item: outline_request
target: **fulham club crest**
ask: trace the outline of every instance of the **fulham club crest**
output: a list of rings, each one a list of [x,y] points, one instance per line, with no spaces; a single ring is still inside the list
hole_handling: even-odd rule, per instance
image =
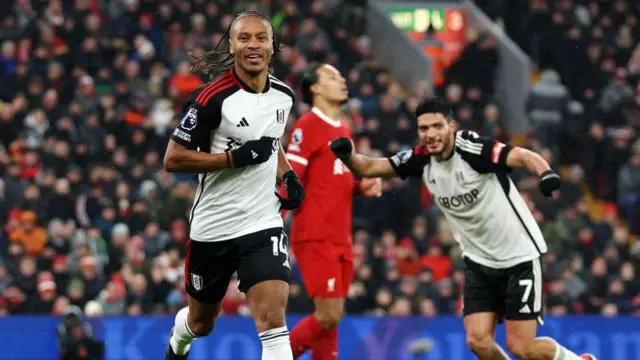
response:
[[[202,276],[195,274],[191,273],[191,280],[193,288],[197,291],[201,290],[203,287],[203,281]]]

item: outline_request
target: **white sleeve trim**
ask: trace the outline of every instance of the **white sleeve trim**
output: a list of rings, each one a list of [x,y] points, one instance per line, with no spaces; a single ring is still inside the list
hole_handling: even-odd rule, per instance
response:
[[[308,165],[308,160],[298,155],[287,153],[286,156],[286,158],[290,160],[305,166]]]

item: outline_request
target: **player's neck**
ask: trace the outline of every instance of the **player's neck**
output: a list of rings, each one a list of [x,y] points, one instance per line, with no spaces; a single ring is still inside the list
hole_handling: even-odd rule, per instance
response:
[[[316,101],[314,101],[314,107],[315,107],[328,117],[339,122],[341,113],[339,104],[335,103],[328,102],[321,99],[316,98]]]
[[[268,69],[256,75],[252,75],[248,73],[241,68],[234,65],[234,71],[237,77],[248,86],[253,90],[258,93],[262,93],[265,89],[267,81],[268,73]]]

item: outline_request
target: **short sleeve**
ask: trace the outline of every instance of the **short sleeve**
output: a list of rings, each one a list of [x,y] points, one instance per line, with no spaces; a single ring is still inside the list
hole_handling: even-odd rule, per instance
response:
[[[318,149],[319,147],[317,138],[313,136],[314,132],[309,127],[309,122],[300,121],[294,125],[289,134],[289,139],[286,151],[286,155],[288,160],[304,166],[308,164],[309,160]]]
[[[186,106],[184,110],[179,124],[171,135],[171,139],[191,150],[204,149],[208,149],[210,143],[211,131],[218,127],[221,117],[221,113],[218,106],[212,101],[205,106],[195,103],[191,103]]]
[[[425,167],[429,162],[429,156],[427,151],[422,147],[418,146],[411,150],[407,150],[399,152],[388,158],[397,175],[403,179],[410,177],[421,177]]]
[[[457,132],[455,142],[456,150],[467,163],[475,170],[481,173],[500,172],[507,172],[511,170],[507,165],[507,159],[508,153],[512,150],[512,146],[489,138],[483,137],[472,131],[463,130]]]

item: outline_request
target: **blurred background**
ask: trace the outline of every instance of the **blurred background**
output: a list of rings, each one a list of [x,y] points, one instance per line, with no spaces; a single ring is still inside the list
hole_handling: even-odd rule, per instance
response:
[[[640,315],[640,143],[640,24],[640,3],[630,0],[480,0],[474,1],[253,0],[4,0],[0,21],[0,307],[0,359],[57,359],[57,352],[68,344],[78,360],[92,358],[97,342],[106,340],[107,359],[161,359],[174,313],[186,304],[183,280],[184,244],[188,236],[188,216],[197,183],[193,174],[169,174],[162,169],[163,152],[189,94],[208,80],[190,72],[190,58],[214,47],[237,12],[253,8],[271,16],[284,51],[274,63],[275,75],[298,92],[300,72],[311,62],[330,62],[347,77],[351,100],[344,106],[343,119],[352,126],[358,152],[382,157],[416,145],[414,109],[421,98],[438,94],[452,103],[461,127],[540,152],[566,180],[560,195],[548,200],[537,191],[537,179],[519,171],[512,174],[543,232],[551,250],[544,257],[546,311],[554,337],[575,336],[573,345],[613,360],[640,359],[640,326],[630,317]],[[381,199],[355,199],[353,237],[356,269],[347,304],[348,314],[368,317],[346,318],[341,337],[344,359],[408,359],[419,351],[408,345],[412,339],[431,338],[430,359],[472,359],[465,349],[459,312],[463,275],[460,251],[440,211],[418,181],[385,180]],[[194,347],[193,359],[250,359],[260,355],[245,300],[232,281],[225,299],[220,329]],[[312,312],[312,302],[307,298],[294,262],[289,308],[291,315]],[[289,125],[310,108],[300,102],[292,109]],[[70,326],[69,317],[82,331],[61,333],[59,326]],[[381,348],[370,354],[372,342]]]

